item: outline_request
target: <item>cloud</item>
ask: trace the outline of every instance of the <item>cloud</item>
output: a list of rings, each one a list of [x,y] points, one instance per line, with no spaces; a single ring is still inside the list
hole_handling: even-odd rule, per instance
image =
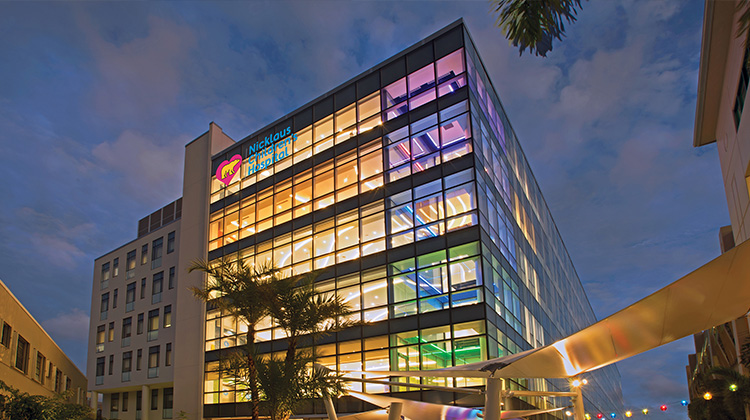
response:
[[[79,26],[86,34],[96,67],[96,79],[93,84],[91,93],[92,111],[101,116],[130,125],[136,122],[142,124],[144,120],[159,117],[177,103],[182,87],[181,83],[182,79],[181,67],[188,58],[195,41],[193,30],[189,26],[151,15],[147,18],[148,26],[147,34],[119,44],[105,40],[100,33],[103,30],[96,26],[91,16],[79,12],[78,19]]]
[[[56,317],[46,320],[41,323],[45,330],[56,340],[77,340],[85,342],[88,338],[89,322],[89,315],[79,308],[74,308],[69,312],[58,313]]]
[[[118,175],[117,184],[111,187],[121,191],[123,197],[144,201],[157,206],[181,195],[181,175],[184,162],[184,146],[187,142],[187,138],[177,138],[167,142],[160,143],[142,133],[131,130],[127,130],[118,136],[116,140],[99,144],[94,147],[91,153],[93,157],[92,162],[104,171],[110,172],[115,171]]]
[[[25,231],[24,236],[35,249],[34,251],[41,259],[63,269],[70,270],[77,268],[78,264],[86,260],[87,254],[81,248],[96,231],[95,225],[90,222],[72,225],[69,221],[64,221],[48,214],[41,213],[27,207],[18,210],[17,215],[20,225]]]

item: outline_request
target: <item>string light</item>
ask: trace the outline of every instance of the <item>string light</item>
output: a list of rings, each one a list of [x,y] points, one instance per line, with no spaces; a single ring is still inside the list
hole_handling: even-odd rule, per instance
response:
[[[628,411],[625,412],[625,416],[629,418],[632,417],[632,412],[628,410]]]
[[[569,411],[565,411],[565,415],[568,417],[572,416],[572,412],[568,410]]]
[[[711,400],[712,398],[712,394],[710,392],[706,392],[703,396],[704,399],[707,400]]]
[[[611,414],[610,412],[610,416],[613,420],[616,416],[616,413],[612,412]]]
[[[686,400],[682,400],[681,403],[682,406],[686,406],[688,405],[688,401]]]
[[[572,384],[573,387],[577,387],[581,386],[582,382],[578,379],[574,379],[571,384]]]
[[[649,411],[648,408],[644,408],[642,411],[642,412],[644,415],[648,415]]]
[[[585,413],[585,416],[584,416],[586,420],[591,420],[591,415],[587,413]]]
[[[667,411],[667,405],[661,405],[660,409],[662,410],[660,411]]]
[[[602,413],[598,413],[597,416],[598,419],[602,419],[603,418],[603,414]]]
[[[738,388],[736,384],[731,384],[729,387],[730,391],[735,392]]]

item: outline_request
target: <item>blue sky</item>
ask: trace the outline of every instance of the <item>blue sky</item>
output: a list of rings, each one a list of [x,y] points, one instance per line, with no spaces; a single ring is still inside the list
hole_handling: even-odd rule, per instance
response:
[[[671,0],[584,2],[579,18],[546,59],[518,54],[502,36],[486,1],[376,2],[0,2],[0,239],[0,277],[76,363],[84,369],[93,259],[136,237],[137,220],[180,196],[184,145],[205,131],[213,120],[235,139],[241,138],[461,17],[465,19],[522,145],[598,317],[606,316],[688,273],[719,254],[718,229],[729,222],[715,145],[695,150],[692,146],[703,2]],[[670,410],[657,416],[665,420],[688,418],[677,402],[687,397],[684,367],[693,342],[688,338],[619,364],[626,404],[632,407],[670,405]]]

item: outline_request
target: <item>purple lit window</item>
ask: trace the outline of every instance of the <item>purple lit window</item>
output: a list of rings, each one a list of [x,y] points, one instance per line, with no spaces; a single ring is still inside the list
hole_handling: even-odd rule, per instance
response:
[[[464,63],[464,59],[463,48],[462,48],[440,59],[436,62],[437,68],[438,83],[442,83],[464,72],[465,68]]]

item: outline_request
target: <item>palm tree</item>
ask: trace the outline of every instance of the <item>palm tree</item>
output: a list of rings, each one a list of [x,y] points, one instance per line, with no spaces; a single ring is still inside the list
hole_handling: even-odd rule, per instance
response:
[[[519,55],[527,48],[538,56],[546,57],[547,52],[552,50],[553,39],[562,40],[565,31],[564,24],[575,22],[577,12],[581,7],[581,0],[492,0],[493,7],[499,15],[496,23],[505,33],[506,38],[510,40],[514,47],[519,47]]]
[[[265,391],[272,420],[287,420],[297,405],[306,399],[336,395],[343,392],[341,376],[324,368],[315,365],[318,356],[311,350],[299,350],[302,338],[308,339],[304,344],[314,344],[315,338],[360,323],[347,319],[352,312],[337,294],[315,294],[314,283],[318,273],[314,272],[306,275],[277,279],[269,284],[267,299],[269,313],[286,335],[287,347],[286,354],[283,360],[272,357],[265,358],[259,376],[260,381]]]
[[[278,274],[278,270],[270,266],[250,267],[242,261],[232,262],[223,258],[216,263],[210,264],[206,261],[201,260],[193,262],[188,271],[201,271],[207,274],[209,278],[204,288],[191,288],[196,297],[213,304],[227,313],[239,319],[244,319],[248,326],[247,341],[244,350],[244,355],[235,356],[243,359],[246,366],[247,378],[246,384],[250,390],[251,398],[252,420],[259,420],[260,393],[258,387],[255,347],[256,327],[259,321],[268,314],[267,295],[266,290]],[[235,359],[230,359],[229,363],[236,363]]]
[[[715,367],[709,370],[709,374],[714,375],[720,381],[721,391],[725,407],[734,417],[742,419],[746,417],[747,404],[750,404],[750,376],[740,374],[737,370],[731,368],[721,367]]]

